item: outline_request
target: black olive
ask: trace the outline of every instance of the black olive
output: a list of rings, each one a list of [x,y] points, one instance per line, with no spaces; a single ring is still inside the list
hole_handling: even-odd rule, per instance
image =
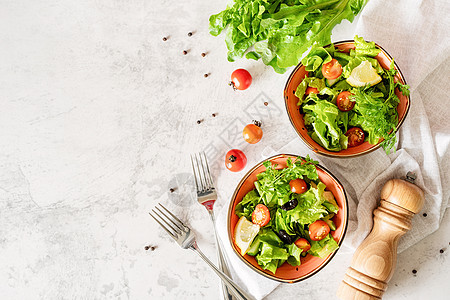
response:
[[[292,236],[288,234],[287,233],[285,230],[279,230],[281,231],[277,232],[276,233],[281,240],[285,243],[288,244],[292,244],[295,240],[295,236]]]
[[[281,205],[281,209],[285,210],[286,211],[294,209],[298,204],[298,200],[294,198],[294,199],[291,200],[287,202],[282,206]]]

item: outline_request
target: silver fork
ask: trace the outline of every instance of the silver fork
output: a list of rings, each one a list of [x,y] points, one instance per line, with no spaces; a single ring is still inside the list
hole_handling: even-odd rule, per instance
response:
[[[190,249],[196,252],[217,274],[238,299],[245,300],[255,300],[252,296],[248,294],[244,291],[226,275],[215,266],[199,249],[195,239],[195,235],[191,232],[190,228],[186,226],[173,214],[160,203],[157,204],[153,210],[149,213],[162,228],[184,249]]]
[[[215,190],[206,156],[204,152],[202,152],[197,154],[191,155],[191,160],[195,182],[197,190],[197,201],[207,209],[214,227],[214,233],[217,245],[218,263],[219,269],[223,271],[227,276],[231,277],[229,269],[222,250],[222,246],[218,237],[215,222],[215,218],[213,210],[214,204],[217,199],[217,194]],[[229,300],[233,299],[226,286],[222,281],[222,288],[224,299]]]

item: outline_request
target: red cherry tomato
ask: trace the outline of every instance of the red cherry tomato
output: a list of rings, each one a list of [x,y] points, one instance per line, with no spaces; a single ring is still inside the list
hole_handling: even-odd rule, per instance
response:
[[[306,95],[309,95],[311,93],[318,94],[319,92],[317,88],[312,87],[308,87],[305,92]]]
[[[231,149],[233,150],[228,151],[226,155],[225,162],[226,167],[231,171],[236,172],[241,171],[245,166],[247,162],[247,159],[244,153],[240,150],[236,149]]]
[[[340,111],[344,111],[344,112],[352,110],[355,105],[355,101],[351,101],[349,98],[349,96],[353,95],[351,93],[347,91],[340,92],[337,98],[337,105]]]
[[[251,144],[254,144],[260,141],[263,135],[263,132],[261,128],[261,123],[258,121],[253,121],[253,124],[249,124],[244,127],[243,132],[243,136],[245,141]]]
[[[323,76],[327,79],[335,79],[339,77],[342,73],[342,67],[336,59],[332,59],[331,61],[325,64],[323,64],[322,68],[322,72]]]
[[[243,90],[247,89],[251,84],[252,82],[252,77],[250,73],[247,70],[243,69],[236,69],[231,75],[231,81],[230,85],[232,85],[234,89]]]
[[[309,226],[309,235],[311,240],[316,241],[322,240],[324,238],[329,234],[330,230],[330,228],[327,223],[321,220],[317,220]]]
[[[349,147],[353,147],[361,145],[364,141],[365,139],[365,135],[363,130],[357,127],[352,127],[354,128],[350,128],[345,134],[348,138],[348,145]]]
[[[302,179],[300,179],[290,180],[289,184],[293,193],[301,194],[307,191],[308,188],[306,182]]]
[[[302,249],[302,253],[304,253],[308,251],[311,247],[310,243],[304,238],[299,238],[295,241],[295,245],[299,248]]]
[[[268,209],[265,205],[261,204],[257,204],[259,205],[256,205],[255,209],[252,214],[252,222],[255,224],[260,226],[261,227],[265,226],[269,223],[270,219],[270,213]]]

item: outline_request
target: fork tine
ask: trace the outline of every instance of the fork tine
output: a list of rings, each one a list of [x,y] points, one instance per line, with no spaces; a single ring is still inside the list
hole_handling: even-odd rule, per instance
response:
[[[204,184],[204,179],[203,181],[202,173],[200,169],[199,160],[199,158],[197,158],[198,154],[195,154],[197,166],[198,171],[200,180],[202,187],[201,191],[205,191],[207,188],[206,184]]]
[[[194,165],[194,159],[192,155],[190,155],[191,159],[192,166],[193,170],[195,183],[198,191],[199,190],[200,190],[199,184],[197,178],[197,174],[196,169]]]
[[[214,188],[214,184],[212,179],[210,171],[209,166],[205,152],[202,152],[204,159],[206,167],[207,175],[205,172],[205,174],[209,180],[209,185],[210,183],[209,187],[211,188]]]
[[[160,203],[158,204],[174,219],[171,219],[161,211],[166,217],[176,225],[179,229],[183,231],[186,230],[186,226],[184,225],[180,219],[179,219],[166,208]]]
[[[177,239],[177,235],[174,234],[161,223],[153,214],[149,213],[150,216],[165,230],[173,239]]]
[[[177,234],[181,234],[181,230],[176,225],[168,216],[157,207],[154,208],[158,211],[156,211],[152,209],[153,212]],[[175,227],[173,226],[174,224],[175,226]],[[162,214],[163,216],[160,215]],[[169,222],[170,220],[170,224]]]
[[[205,190],[208,190],[209,189],[209,185],[207,179],[205,170],[204,165],[203,159],[202,158],[201,153],[198,153],[200,163],[201,167],[201,172],[203,176],[202,177],[204,181],[205,185],[203,186],[205,186]]]

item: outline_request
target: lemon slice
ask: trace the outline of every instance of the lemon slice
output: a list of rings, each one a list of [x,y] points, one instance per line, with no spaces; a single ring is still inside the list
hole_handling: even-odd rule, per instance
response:
[[[369,61],[363,61],[360,65],[353,69],[350,75],[347,80],[350,85],[354,87],[360,87],[368,85],[372,86],[378,83],[382,80],[381,76],[377,74],[376,70],[374,69]]]
[[[243,216],[242,216],[236,225],[235,230],[235,243],[240,249],[243,256],[246,254],[253,240],[259,232],[260,228],[259,226],[249,221]]]

